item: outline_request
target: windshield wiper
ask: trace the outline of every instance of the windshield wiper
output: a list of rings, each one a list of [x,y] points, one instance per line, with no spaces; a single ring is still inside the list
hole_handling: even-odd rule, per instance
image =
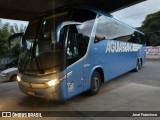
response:
[[[22,71],[25,71],[26,70],[26,66],[28,62],[27,60],[26,62],[27,57],[30,57],[31,53],[31,50],[30,50],[28,51],[27,51],[26,55],[22,63]]]
[[[37,68],[40,74],[44,74],[45,73],[43,67],[42,69],[42,64],[40,68],[40,63],[37,57],[35,55],[35,60]]]

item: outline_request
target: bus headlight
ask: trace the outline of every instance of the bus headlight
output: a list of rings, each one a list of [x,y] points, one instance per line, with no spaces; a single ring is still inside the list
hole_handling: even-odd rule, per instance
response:
[[[20,76],[18,74],[17,77],[18,82],[22,81],[21,80]]]
[[[59,80],[57,79],[53,79],[55,80],[51,80],[45,83],[46,84],[49,86],[54,86],[59,83]]]

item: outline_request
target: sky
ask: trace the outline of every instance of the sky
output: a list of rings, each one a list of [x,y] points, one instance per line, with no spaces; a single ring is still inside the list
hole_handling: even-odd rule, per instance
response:
[[[128,24],[133,27],[140,27],[145,19],[145,17],[149,14],[154,13],[158,11],[160,11],[160,0],[148,0],[144,2],[142,2],[140,3],[124,9],[116,12],[112,14],[114,18],[115,18],[127,24]]]
[[[143,24],[142,23],[145,19],[146,15],[159,11],[160,11],[160,0],[148,0],[144,2],[142,2],[140,3],[127,8],[121,10],[116,12],[112,13],[113,17],[133,27],[139,27]],[[20,26],[22,24],[25,26],[29,25],[27,24],[29,23],[24,21],[20,21],[12,20],[2,19],[2,21],[3,23],[8,22],[11,24],[17,23]]]
[[[27,26],[28,24],[28,22],[26,21],[13,20],[7,19],[1,19],[2,21],[2,23],[6,23],[7,22],[11,24],[12,25],[14,25],[15,22],[19,27],[22,23],[24,25],[22,26]]]

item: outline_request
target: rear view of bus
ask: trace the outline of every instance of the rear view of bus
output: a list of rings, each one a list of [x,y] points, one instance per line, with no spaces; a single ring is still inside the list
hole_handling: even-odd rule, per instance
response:
[[[63,8],[52,11],[48,12],[31,21],[30,22],[21,42],[21,52],[19,62],[19,73],[17,77],[20,90],[24,93],[28,95],[47,98],[62,101],[66,100],[83,92],[89,90],[91,94],[96,94],[99,90],[101,83],[110,80],[115,77],[125,73],[133,69],[137,72],[145,62],[145,40],[140,38],[144,38],[144,34],[119,22],[112,18],[107,14],[91,9],[90,10],[79,8]]]

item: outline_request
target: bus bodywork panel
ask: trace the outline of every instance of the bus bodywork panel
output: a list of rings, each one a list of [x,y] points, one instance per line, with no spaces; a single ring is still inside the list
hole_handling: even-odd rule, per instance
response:
[[[130,50],[129,49],[125,51],[124,48],[120,49],[118,45],[115,49],[115,45],[107,45],[111,43],[107,43],[112,41],[113,40],[105,40],[95,45],[95,59],[94,57],[95,65],[93,66],[100,65],[98,66],[103,66],[102,69],[103,69],[105,74],[104,75],[104,81],[107,81],[125,73],[132,70],[136,67],[137,61],[138,59],[142,58],[142,64],[146,63],[145,62],[145,47],[142,47],[142,45],[135,44],[134,43]],[[111,50],[107,50],[107,46],[111,47]],[[113,41],[116,42],[120,42],[118,41]],[[131,44],[133,43],[128,43]],[[138,45],[138,47],[136,46]]]

